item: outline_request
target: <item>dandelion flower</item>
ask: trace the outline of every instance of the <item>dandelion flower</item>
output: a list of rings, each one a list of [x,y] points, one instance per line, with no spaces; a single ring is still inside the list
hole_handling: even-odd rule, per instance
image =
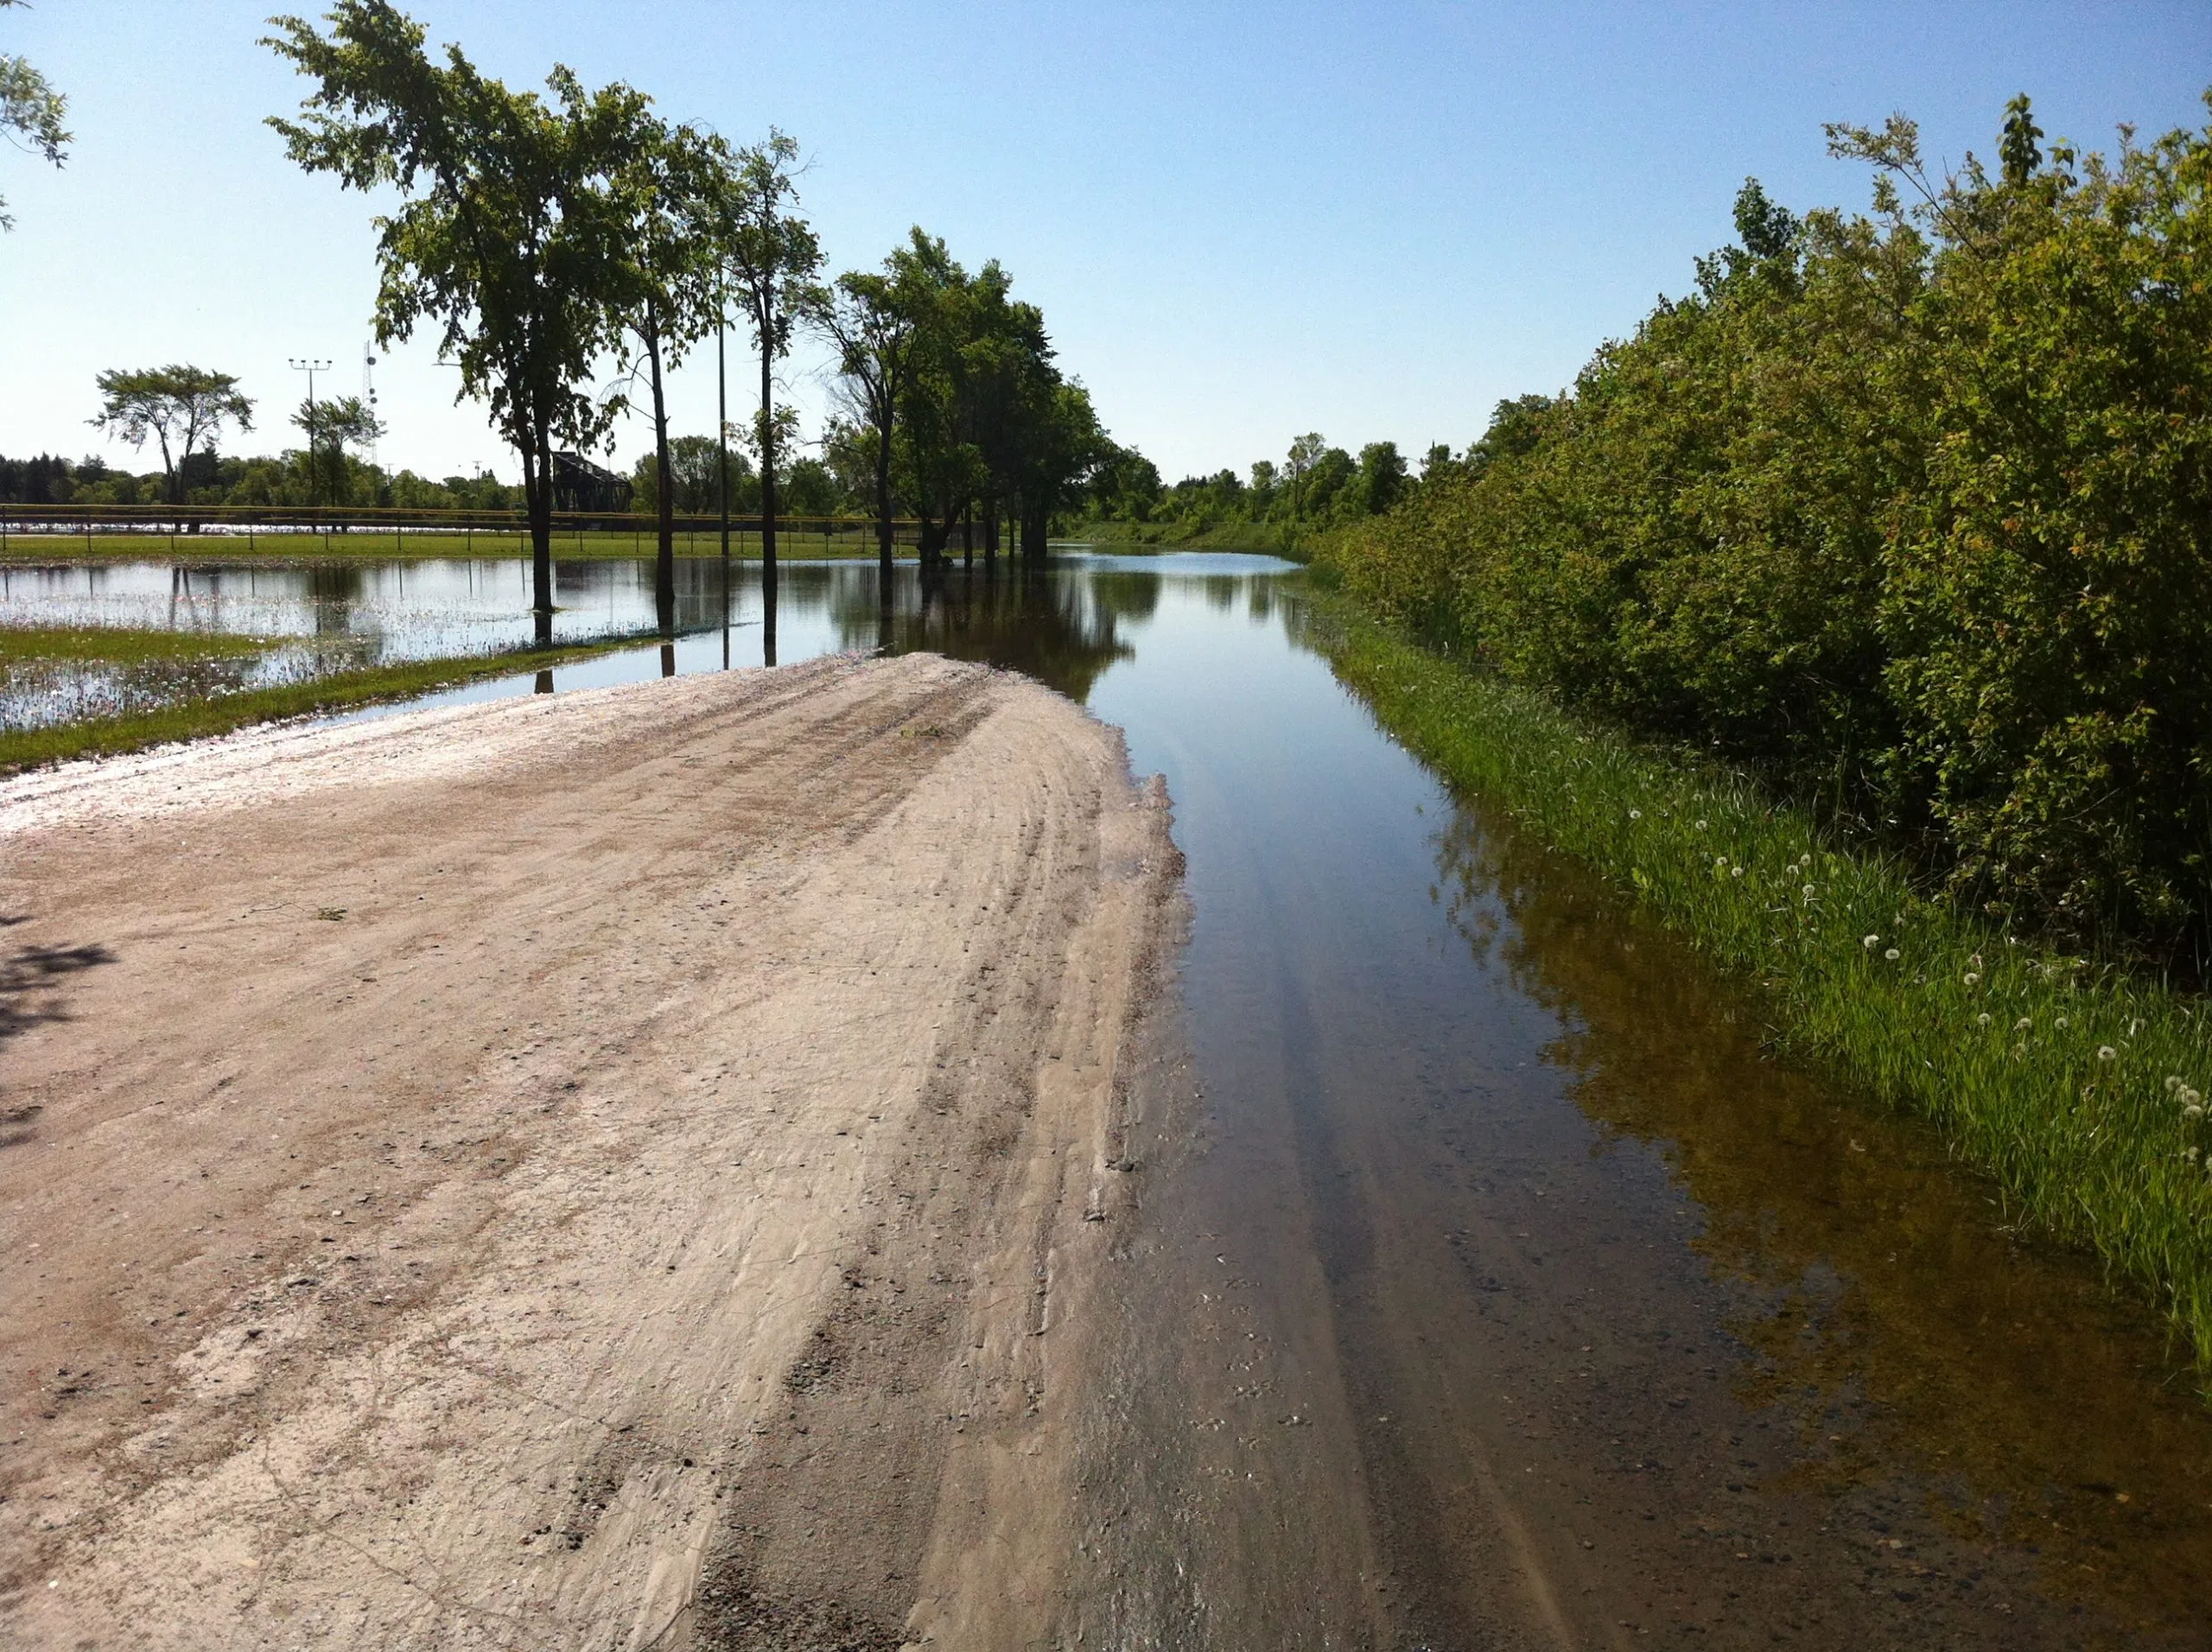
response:
[[[2031,1017],[2022,1016],[2014,1025],[2013,1030],[2017,1032],[2030,1029],[2032,1025]]]
[[[1731,868],[1732,876],[1739,878],[1745,875],[1745,868],[1739,865]]]
[[[1633,809],[1629,811],[1629,818],[1632,821],[1640,820],[1642,816],[1642,810]]]
[[[2183,1108],[2183,1116],[2184,1120],[2193,1122],[2202,1118],[2204,1115],[2204,1109],[2200,1105],[2191,1105]]]
[[[1977,1016],[1977,1025],[1983,1027],[1988,1026],[1992,1022],[1993,1017],[1988,1013],[1982,1013]]]
[[[2177,1099],[2184,1108],[2202,1106],[2202,1093],[2192,1088],[2184,1085],[2178,1093]]]
[[[2183,1085],[2184,1080],[2178,1075],[2169,1075],[2164,1081],[2164,1087],[2170,1094],[2178,1091]]]
[[[2196,1145],[2192,1144],[2183,1148],[2183,1157],[2193,1163],[2198,1159],[2200,1150]]]
[[[1970,988],[1978,985],[1982,978],[1979,973],[1969,972],[1963,978],[1965,985]]]
[[[2113,1045],[2100,1045],[2097,1054],[2097,1058],[2101,1061],[2109,1062],[2115,1060],[2118,1053]]]
[[[1862,948],[1871,951],[1878,943],[1880,937],[1877,934],[1869,934],[1862,938]]]
[[[1701,831],[1708,829],[1708,822],[1704,819],[1700,819],[1695,823],[1695,829]]]
[[[2055,1018],[2054,1026],[2057,1030],[2066,1030],[2069,1025],[2069,1019],[2063,1015]]]
[[[1815,893],[1815,886],[1808,883],[1803,886],[1802,893],[1805,899],[1809,899],[1813,898]]]
[[[1717,869],[1726,869],[1728,866],[1728,858],[1724,855],[1716,857],[1715,864]]]

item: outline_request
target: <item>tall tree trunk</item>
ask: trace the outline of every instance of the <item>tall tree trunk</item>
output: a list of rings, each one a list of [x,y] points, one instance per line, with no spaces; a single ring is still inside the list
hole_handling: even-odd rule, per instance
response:
[[[1046,558],[1049,524],[1049,511],[1025,500],[1021,515],[1021,551],[1026,561],[1040,567]]]
[[[657,553],[655,579],[656,613],[658,629],[666,636],[675,631],[676,607],[673,537],[673,486],[660,344],[657,326],[648,329],[646,341],[650,367],[655,438],[657,493]]]
[[[1000,518],[998,503],[995,497],[986,499],[983,546],[987,572],[995,569],[1000,543]]]
[[[892,431],[887,419],[878,427],[875,471],[875,510],[879,560],[880,597],[884,608],[888,612],[893,575],[893,524],[890,477],[892,450]]]
[[[552,499],[552,471],[549,435],[541,423],[531,442],[523,450],[526,511],[529,520],[532,547],[533,608],[536,645],[544,648],[552,643],[553,599],[550,555]]]
[[[772,391],[772,331],[765,325],[760,333],[761,398],[760,454],[762,492],[762,515],[761,519],[764,624],[771,639],[775,626],[778,576],[776,527],[775,442]]]

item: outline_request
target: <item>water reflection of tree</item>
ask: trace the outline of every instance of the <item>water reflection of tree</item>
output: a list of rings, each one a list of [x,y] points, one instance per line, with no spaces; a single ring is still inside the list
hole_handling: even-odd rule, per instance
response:
[[[2212,1560],[2205,1465],[2212,1460],[2212,1420],[2147,1309],[2108,1292],[2086,1260],[2023,1244],[2003,1227],[1992,1190],[1950,1164],[1932,1130],[1866,1109],[1840,1090],[1764,1054],[1758,1006],[1721,985],[1667,936],[1634,919],[1617,894],[1573,863],[1463,810],[1438,840],[1439,891],[1459,933],[1568,1028],[1547,1054],[1572,1076],[1571,1096],[1604,1130],[1658,1146],[1708,1219],[1700,1249],[1716,1271],[1762,1287],[1771,1310],[1732,1326],[1754,1354],[1742,1376],[1746,1401],[1795,1414],[1810,1465],[1802,1473],[1834,1491],[1913,1471],[1937,1489],[1937,1513],[1974,1534],[2039,1545],[2061,1589],[2093,1588],[2129,1613],[2190,1613]]]
[[[1158,601],[1157,575],[1117,575],[1109,590],[1098,589],[1100,577],[1019,568],[1004,573],[950,571],[925,584],[918,577],[902,578],[895,593],[889,649],[895,653],[931,651],[1020,670],[1083,702],[1103,671],[1135,651],[1116,635],[1120,617],[1149,614]],[[880,618],[873,588],[847,583],[836,591],[835,617],[844,646],[868,647],[878,643]]]

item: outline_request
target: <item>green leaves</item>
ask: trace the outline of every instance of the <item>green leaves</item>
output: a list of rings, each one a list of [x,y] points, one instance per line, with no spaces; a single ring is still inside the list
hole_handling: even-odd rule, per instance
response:
[[[1971,909],[2156,951],[2212,946],[2212,677],[2199,666],[2212,567],[2212,134],[2178,132],[2111,160],[2055,148],[2048,167],[2024,98],[2008,109],[1995,181],[1974,163],[1942,180],[1927,174],[1911,121],[1828,129],[1832,150],[1875,165],[1883,224],[1823,210],[1798,220],[1747,183],[1735,214],[1742,245],[1700,264],[1698,295],[1657,308],[1630,339],[1600,352],[1562,403],[1508,404],[1466,459],[1328,551],[1353,591],[1516,680],[1553,686],[1569,703],[1745,761],[1841,824],[1910,846]]]

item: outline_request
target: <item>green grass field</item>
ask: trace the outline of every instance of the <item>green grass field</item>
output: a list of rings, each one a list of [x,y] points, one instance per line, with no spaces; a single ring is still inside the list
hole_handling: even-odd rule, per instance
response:
[[[1725,969],[1754,984],[1771,1014],[1775,1040],[1891,1104],[1933,1120],[1961,1157],[1991,1175],[2019,1211],[2047,1231],[2094,1249],[2112,1269],[2154,1295],[2212,1369],[2212,1141],[2203,1092],[2212,1092],[2212,1006],[2089,959],[2057,955],[1923,898],[1899,866],[1827,844],[1808,815],[1774,802],[1746,780],[1687,756],[1652,750],[1567,717],[1548,701],[1425,651],[1341,602],[1321,598],[1313,638],[1383,727],[1457,789],[1505,811],[1546,842],[1582,860]]]
[[[343,532],[271,531],[182,534],[124,532],[10,534],[0,549],[0,561],[18,564],[185,559],[207,563],[263,560],[298,562],[346,557],[429,559],[527,557],[531,552],[528,535],[505,531],[458,532],[356,529]],[[656,537],[649,526],[634,532],[556,532],[552,548],[556,560],[650,558],[656,553]],[[871,557],[876,554],[873,530],[861,525],[830,534],[779,531],[779,560]],[[678,529],[674,547],[678,556],[719,556],[719,529],[711,525],[696,530]],[[759,534],[732,532],[732,556],[755,561],[762,555]],[[899,555],[912,556],[911,547],[899,547]]]
[[[146,712],[0,733],[0,775],[75,759],[120,754],[168,743],[223,734],[252,724],[351,709],[377,702],[406,698],[480,679],[549,669],[652,640],[649,638],[626,638],[549,650],[524,650],[378,667],[182,702]],[[176,633],[116,631],[98,645],[108,651],[14,657],[103,660],[174,658],[177,655],[127,653],[141,639],[169,637]],[[0,639],[32,635],[79,637],[82,633],[0,632]]]

